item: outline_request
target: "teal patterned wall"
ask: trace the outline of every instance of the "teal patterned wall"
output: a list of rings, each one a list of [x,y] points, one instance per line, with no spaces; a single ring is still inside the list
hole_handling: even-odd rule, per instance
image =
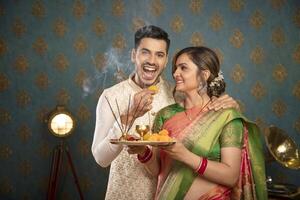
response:
[[[58,105],[65,105],[76,118],[77,125],[73,135],[68,138],[68,142],[84,195],[88,199],[103,199],[105,192],[109,169],[101,169],[93,159],[90,149],[94,128],[96,102],[103,89],[127,78],[133,67],[130,61],[130,51],[133,46],[133,34],[137,28],[147,24],[152,24],[162,27],[170,34],[171,40],[170,58],[179,49],[192,45],[204,45],[216,50],[220,58],[227,85],[227,92],[239,102],[242,109],[249,118],[256,121],[263,129],[271,124],[275,125],[286,131],[289,136],[299,144],[300,138],[300,10],[300,1],[294,0],[184,0],[55,0],[51,1],[41,0],[0,0],[0,163],[0,199],[42,199],[46,197],[51,161],[51,151],[60,140],[50,134],[44,121],[50,111]],[[300,171],[284,168],[276,162],[267,163],[267,174],[272,176],[274,181],[292,183],[300,186]],[[59,199],[79,199],[69,168],[63,171],[58,192]],[[170,66],[163,75],[172,82]]]

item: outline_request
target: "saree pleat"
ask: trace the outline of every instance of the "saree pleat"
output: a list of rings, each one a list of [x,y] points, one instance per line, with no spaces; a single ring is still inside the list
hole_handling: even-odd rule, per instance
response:
[[[212,189],[212,190],[205,194],[200,197],[199,200],[228,200],[232,199],[230,197],[231,190],[225,187],[221,186],[218,186]]]

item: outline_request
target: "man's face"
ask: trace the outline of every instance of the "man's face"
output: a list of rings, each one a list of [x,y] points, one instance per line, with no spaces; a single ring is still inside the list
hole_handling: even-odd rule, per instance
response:
[[[144,88],[154,84],[158,81],[158,79],[166,65],[168,59],[166,50],[167,46],[166,41],[162,40],[150,38],[143,38],[140,43],[137,49],[133,49],[131,56],[131,60],[135,65],[135,75],[134,79],[137,84],[142,88]]]

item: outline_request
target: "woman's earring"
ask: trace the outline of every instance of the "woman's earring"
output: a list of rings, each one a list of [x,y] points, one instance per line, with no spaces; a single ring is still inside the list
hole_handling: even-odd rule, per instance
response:
[[[198,94],[200,94],[200,95],[207,92],[207,83],[203,81],[202,81],[199,86],[198,89]]]

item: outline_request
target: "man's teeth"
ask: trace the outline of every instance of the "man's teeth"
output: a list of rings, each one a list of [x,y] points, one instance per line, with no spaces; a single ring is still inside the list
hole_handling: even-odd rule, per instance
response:
[[[144,70],[153,72],[157,70],[155,68],[145,67],[144,66]]]

